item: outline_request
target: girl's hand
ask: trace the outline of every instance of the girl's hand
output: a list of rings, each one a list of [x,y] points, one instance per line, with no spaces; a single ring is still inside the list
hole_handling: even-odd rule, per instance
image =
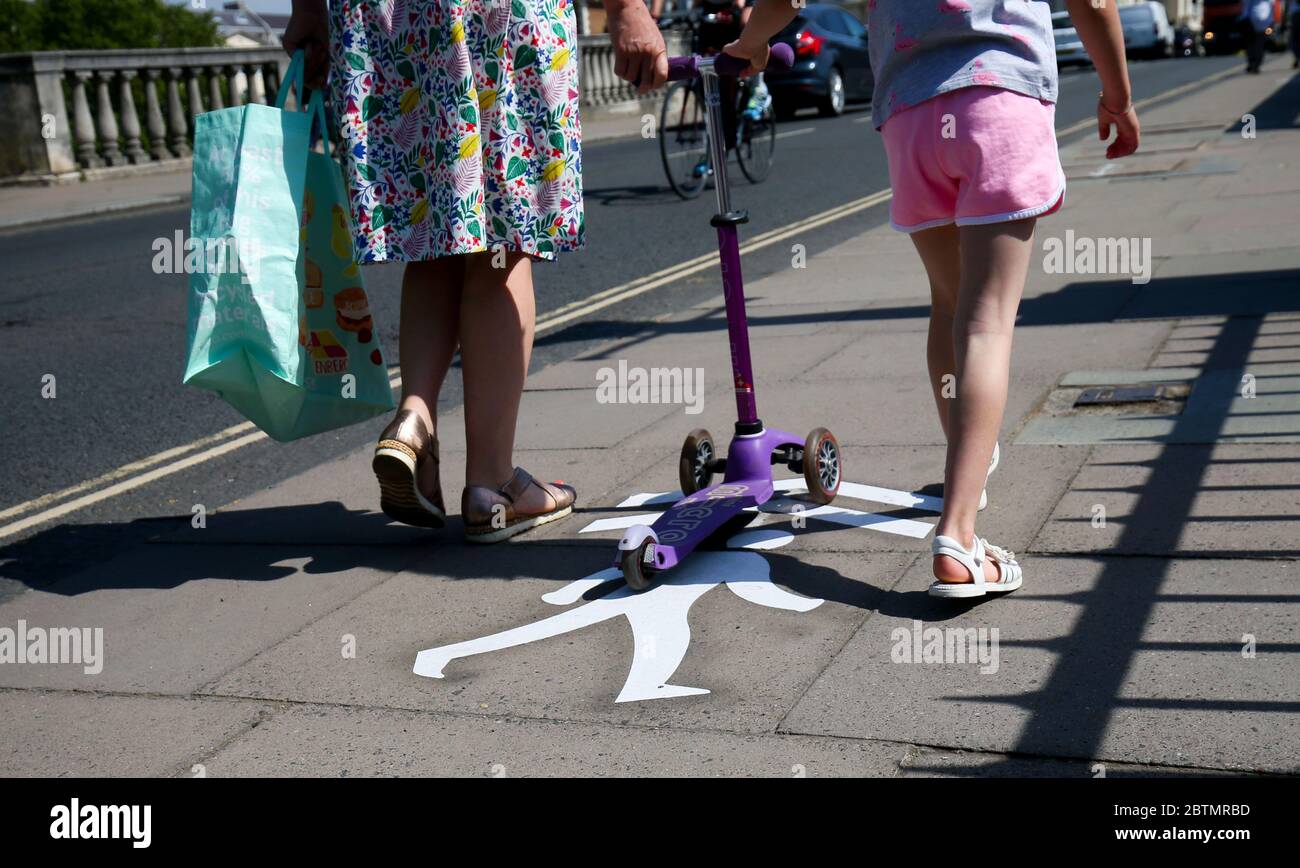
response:
[[[1098,102],[1098,129],[1100,141],[1105,141],[1109,138],[1112,126],[1116,131],[1116,137],[1107,148],[1106,155],[1107,159],[1117,159],[1130,155],[1138,149],[1140,141],[1140,125],[1134,108],[1131,103],[1121,112],[1114,111],[1107,107],[1103,96]]]
[[[770,49],[766,42],[761,42],[756,45],[751,46],[745,43],[742,38],[724,46],[723,52],[738,58],[748,60],[750,65],[744,76],[752,75],[763,70],[769,61]]]
[[[324,86],[328,69],[329,51],[329,35],[326,9],[324,0],[294,0],[291,15],[282,40],[283,48],[291,55],[301,48],[304,52],[304,84],[314,90]]]

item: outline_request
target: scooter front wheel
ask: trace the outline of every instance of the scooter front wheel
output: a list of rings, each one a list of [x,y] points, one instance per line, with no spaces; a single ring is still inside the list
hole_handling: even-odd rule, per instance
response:
[[[654,544],[653,539],[647,538],[637,548],[622,551],[620,557],[620,566],[626,583],[630,589],[637,592],[644,591],[652,585],[654,571],[647,566],[646,557],[649,547]]]
[[[835,437],[828,429],[819,427],[812,430],[806,439],[803,456],[803,470],[810,497],[818,503],[829,504],[837,494],[842,477],[842,463],[840,447]]]

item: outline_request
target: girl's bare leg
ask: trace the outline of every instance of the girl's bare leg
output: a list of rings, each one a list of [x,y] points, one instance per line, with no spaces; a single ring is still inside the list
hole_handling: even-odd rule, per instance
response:
[[[517,253],[506,254],[503,267],[494,267],[493,262],[502,263],[498,253],[479,253],[466,256],[465,289],[461,299],[459,332],[465,395],[465,419],[467,450],[466,484],[496,489],[506,483],[514,472],[513,451],[519,406],[532,348],[535,320],[535,306],[530,257]],[[516,505],[524,512],[541,512],[556,508],[553,498],[538,486],[530,486]]]
[[[927,346],[927,361],[933,394],[940,423],[946,439],[949,433],[948,412],[952,400],[944,396],[945,376],[955,376],[956,370],[954,353],[953,328],[960,278],[959,232],[955,225],[947,225],[910,234],[926,269],[931,291],[931,308]]]
[[[1006,403],[1014,322],[1032,253],[1033,219],[1009,223],[938,229],[912,235],[930,276],[935,307],[931,321],[929,357],[932,383],[948,442],[944,489],[944,510],[934,533],[955,538],[966,548],[972,548],[980,493],[985,484],[988,466],[998,435]],[[957,234],[956,254],[960,278],[951,317],[952,367],[943,350],[945,288],[951,285],[953,252],[952,240],[942,233],[947,229]],[[942,581],[970,582],[966,568],[946,556],[934,559],[934,575]],[[942,398],[942,376],[950,371],[955,375],[955,396],[949,399]],[[985,579],[997,580],[997,568],[985,561]]]

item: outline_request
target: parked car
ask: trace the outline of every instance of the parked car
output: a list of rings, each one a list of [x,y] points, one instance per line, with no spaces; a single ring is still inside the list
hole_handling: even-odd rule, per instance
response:
[[[1055,45],[1056,59],[1058,67],[1073,64],[1091,64],[1090,60],[1067,11],[1058,11],[1051,14]]]
[[[1126,54],[1131,57],[1151,57],[1162,58],[1170,55],[1175,41],[1173,29],[1163,4],[1152,1],[1117,7],[1123,32]]]
[[[789,44],[796,55],[793,67],[786,71],[769,70],[764,74],[778,114],[787,116],[800,107],[815,105],[824,116],[840,115],[848,102],[871,99],[874,81],[870,66],[866,28],[857,18],[838,6],[820,3],[809,3],[773,41]]]

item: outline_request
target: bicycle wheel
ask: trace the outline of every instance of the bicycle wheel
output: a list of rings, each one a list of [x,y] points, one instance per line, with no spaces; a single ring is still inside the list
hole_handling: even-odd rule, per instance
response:
[[[670,185],[674,192],[683,199],[693,199],[703,191],[709,174],[709,150],[703,103],[698,89],[693,82],[681,81],[668,87],[661,112],[658,134],[663,165]]]
[[[738,161],[743,174],[753,183],[760,183],[768,177],[772,168],[776,137],[776,124],[772,108],[767,106],[757,120],[742,115],[737,152]]]

